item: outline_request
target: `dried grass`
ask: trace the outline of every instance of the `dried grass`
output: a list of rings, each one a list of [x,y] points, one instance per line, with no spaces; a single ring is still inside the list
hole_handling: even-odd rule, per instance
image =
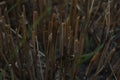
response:
[[[41,0],[27,1],[29,2],[11,0],[11,2],[2,0],[0,0],[0,74],[0,79],[3,80],[5,79],[10,80],[86,80],[84,79],[91,80],[120,80],[120,59],[119,61],[120,55],[119,56],[120,50],[119,51],[120,46],[120,38],[119,34],[120,32],[119,15],[120,11],[119,7],[120,3],[116,0],[107,1],[103,0],[98,1],[96,0],[74,0],[70,1],[66,0],[57,1],[53,0],[52,1],[46,0],[45,1]],[[80,70],[84,68],[86,70]]]

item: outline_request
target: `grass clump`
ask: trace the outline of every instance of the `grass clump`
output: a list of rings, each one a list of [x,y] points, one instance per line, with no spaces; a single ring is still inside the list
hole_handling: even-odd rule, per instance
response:
[[[120,54],[119,56],[120,50],[120,23],[119,25],[120,20],[119,15],[120,11],[119,7],[120,3],[116,0],[60,0],[30,0],[10,0],[12,1],[6,0],[0,0],[0,80],[110,80],[114,79],[116,80],[120,80],[120,72],[119,68],[120,60]]]

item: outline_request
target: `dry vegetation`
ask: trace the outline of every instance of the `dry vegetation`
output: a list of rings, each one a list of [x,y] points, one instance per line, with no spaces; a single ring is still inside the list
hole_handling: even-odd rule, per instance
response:
[[[0,80],[120,80],[120,14],[120,0],[0,0]]]

